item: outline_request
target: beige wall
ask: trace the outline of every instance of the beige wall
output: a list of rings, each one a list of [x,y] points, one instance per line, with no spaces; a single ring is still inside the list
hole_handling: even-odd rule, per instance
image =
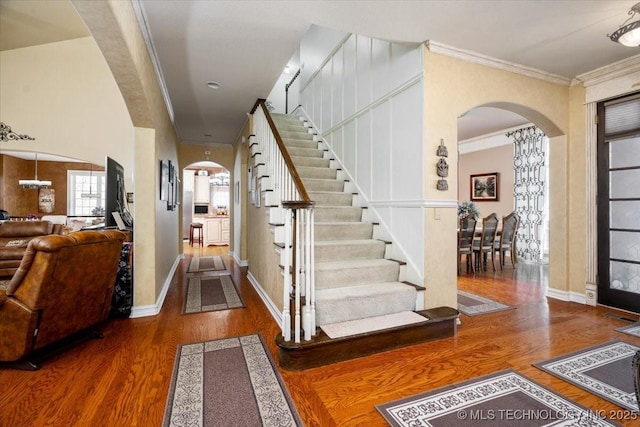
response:
[[[504,145],[502,146],[459,155],[458,168],[458,201],[470,200],[470,175],[498,172],[499,176],[498,201],[478,201],[476,204],[483,218],[492,213],[496,213],[499,218],[508,214],[514,210],[514,199],[513,192],[514,186],[513,145]]]
[[[432,52],[425,45],[425,119],[424,123],[425,165],[435,165],[426,169],[425,198],[436,206],[439,200],[457,201],[458,191],[456,180],[449,179],[449,191],[436,191],[435,184],[437,178],[435,166],[437,162],[436,150],[442,137],[449,148],[457,143],[457,117],[474,107],[491,106],[508,109],[521,115],[542,129],[550,138],[551,163],[550,170],[551,215],[550,286],[559,289],[566,289],[568,285],[567,273],[564,267],[568,251],[568,243],[573,236],[567,236],[568,204],[562,202],[570,198],[567,183],[569,164],[567,160],[567,136],[570,132],[569,87],[482,65],[468,62]],[[456,210],[453,204],[450,208],[442,209],[438,207],[425,209],[425,231],[426,235],[425,264],[426,307],[445,305],[455,307],[457,303],[456,292],[457,287],[455,234]],[[449,149],[449,176],[458,177],[457,156],[455,150]],[[583,186],[577,182],[574,191],[583,191]]]

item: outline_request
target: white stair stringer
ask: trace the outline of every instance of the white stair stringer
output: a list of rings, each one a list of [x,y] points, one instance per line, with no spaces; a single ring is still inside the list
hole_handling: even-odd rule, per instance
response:
[[[274,121],[310,197],[315,203],[314,211],[316,310],[316,324],[321,327],[330,324],[423,309],[423,289],[403,282],[405,267],[397,261],[386,259],[389,242],[375,239],[375,224],[364,219],[363,209],[356,204],[358,199],[351,191],[351,185],[344,180],[345,175],[337,162],[329,157],[329,152],[323,149],[323,145],[306,122],[297,117],[279,114],[272,114]],[[279,241],[275,251],[281,252],[283,242]],[[280,227],[273,226],[274,238]]]

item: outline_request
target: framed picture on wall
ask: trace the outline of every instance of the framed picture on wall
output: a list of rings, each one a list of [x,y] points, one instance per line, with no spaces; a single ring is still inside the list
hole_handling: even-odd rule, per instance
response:
[[[470,201],[499,201],[499,173],[495,172],[494,173],[476,174],[470,176]]]
[[[160,160],[160,200],[164,201],[168,201],[169,177],[169,166],[166,161]]]

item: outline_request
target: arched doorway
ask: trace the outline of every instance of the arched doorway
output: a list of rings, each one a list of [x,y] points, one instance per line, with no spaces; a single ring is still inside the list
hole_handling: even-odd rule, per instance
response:
[[[494,212],[501,218],[514,211],[520,215],[520,225],[516,243],[516,252],[519,260],[532,263],[547,264],[549,259],[549,197],[550,191],[549,168],[549,139],[536,123],[521,114],[527,108],[505,104],[496,104],[473,107],[458,118],[458,201],[472,201],[477,207],[481,217],[485,217]],[[475,198],[471,182],[473,178],[487,173],[493,180],[494,173],[499,181],[498,190],[494,198]],[[534,111],[529,117],[537,115]]]
[[[182,209],[183,221],[182,235],[183,241],[189,239],[190,224],[194,222],[203,223],[205,228],[204,233],[205,246],[209,244],[216,245],[228,245],[230,237],[229,211],[231,198],[230,189],[230,173],[223,165],[210,161],[200,161],[186,166],[183,170],[183,205]]]

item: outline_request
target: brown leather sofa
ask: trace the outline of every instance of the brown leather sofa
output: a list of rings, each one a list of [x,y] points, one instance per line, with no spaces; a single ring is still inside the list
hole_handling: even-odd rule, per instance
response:
[[[96,332],[93,328],[106,319],[109,313],[119,260],[125,235],[117,230],[79,231],[65,236],[55,235],[36,237],[30,241],[19,268],[10,281],[0,281],[0,367],[10,367],[24,369],[38,369],[40,361],[46,358],[68,338],[80,335],[84,337]]]
[[[19,266],[28,244],[30,240],[38,236],[54,234],[62,234],[64,230],[64,226],[60,224],[54,224],[48,221],[8,221],[0,223],[0,280],[11,278]]]

